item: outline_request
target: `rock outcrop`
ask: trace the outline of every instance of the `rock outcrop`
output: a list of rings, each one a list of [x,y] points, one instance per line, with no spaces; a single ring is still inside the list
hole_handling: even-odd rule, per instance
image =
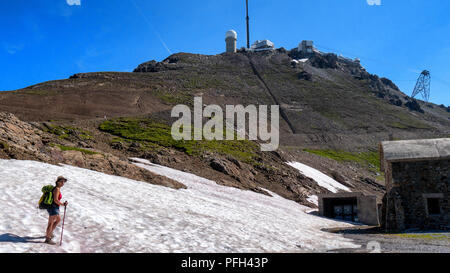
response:
[[[183,68],[183,67],[176,64],[177,63],[165,62],[158,62],[154,60],[147,62],[139,65],[133,72],[157,72],[171,70],[179,70]]]
[[[405,105],[407,107],[412,111],[415,111],[420,113],[424,113],[424,109],[423,111],[420,105],[417,101],[418,100],[412,99],[408,101]]]

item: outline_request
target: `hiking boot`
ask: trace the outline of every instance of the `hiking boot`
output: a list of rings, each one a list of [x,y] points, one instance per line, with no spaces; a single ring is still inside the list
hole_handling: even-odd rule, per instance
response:
[[[44,243],[52,245],[56,245],[57,244],[50,239],[52,238],[46,237],[46,239]]]

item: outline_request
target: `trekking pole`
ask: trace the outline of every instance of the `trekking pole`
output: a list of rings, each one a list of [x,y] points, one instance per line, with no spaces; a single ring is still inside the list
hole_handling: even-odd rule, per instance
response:
[[[61,236],[60,243],[60,247],[62,244],[63,233],[64,227],[64,223],[66,212],[66,207],[67,207],[65,204],[64,209],[64,213],[62,227]]]

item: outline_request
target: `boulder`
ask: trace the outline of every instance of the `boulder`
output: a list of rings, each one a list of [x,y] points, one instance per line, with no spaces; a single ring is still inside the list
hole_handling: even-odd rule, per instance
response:
[[[240,175],[240,173],[236,165],[230,162],[224,160],[218,159],[213,159],[210,163],[211,168],[219,172],[221,172],[228,175],[233,176],[238,178]]]
[[[421,108],[420,104],[414,99],[412,99],[410,100],[404,105],[412,111],[416,111],[421,113],[425,113],[424,112]]]
[[[301,80],[305,80],[310,81],[312,80],[312,75],[309,73],[305,71],[303,71],[298,74],[298,78]]]
[[[397,106],[402,106],[403,103],[402,102],[400,99],[391,98],[389,101],[390,104]]]

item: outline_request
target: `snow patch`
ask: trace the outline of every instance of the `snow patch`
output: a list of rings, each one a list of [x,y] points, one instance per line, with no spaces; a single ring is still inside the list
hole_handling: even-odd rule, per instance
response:
[[[303,58],[305,59],[292,59],[292,62],[297,63],[297,64],[301,62],[302,63],[304,63],[308,61],[310,59],[306,58]]]
[[[308,214],[308,208],[274,194],[270,197],[256,193],[218,185],[213,181],[165,167],[155,165],[143,160],[136,164],[153,172],[176,180],[186,185],[188,189],[178,190],[66,165],[58,166],[32,161],[0,160],[0,252],[175,252],[292,252],[311,251],[320,252],[332,249],[361,247],[341,235],[320,231],[326,227],[351,227],[351,224],[338,222]],[[69,200],[65,222],[63,243],[62,247],[42,244],[48,217],[47,212],[36,209],[42,186],[53,183],[60,174],[70,179],[62,189],[63,200]],[[55,230],[56,240],[59,241],[60,227]]]
[[[307,201],[309,201],[309,202],[314,204],[318,206],[318,196],[316,195],[310,195],[312,196],[308,196]]]
[[[321,172],[311,167],[301,163],[297,162],[287,162],[287,164],[298,170],[304,175],[314,180],[318,183],[318,185],[325,188],[334,193],[336,193],[340,190],[347,191],[351,191],[349,188],[341,184],[332,178]]]

